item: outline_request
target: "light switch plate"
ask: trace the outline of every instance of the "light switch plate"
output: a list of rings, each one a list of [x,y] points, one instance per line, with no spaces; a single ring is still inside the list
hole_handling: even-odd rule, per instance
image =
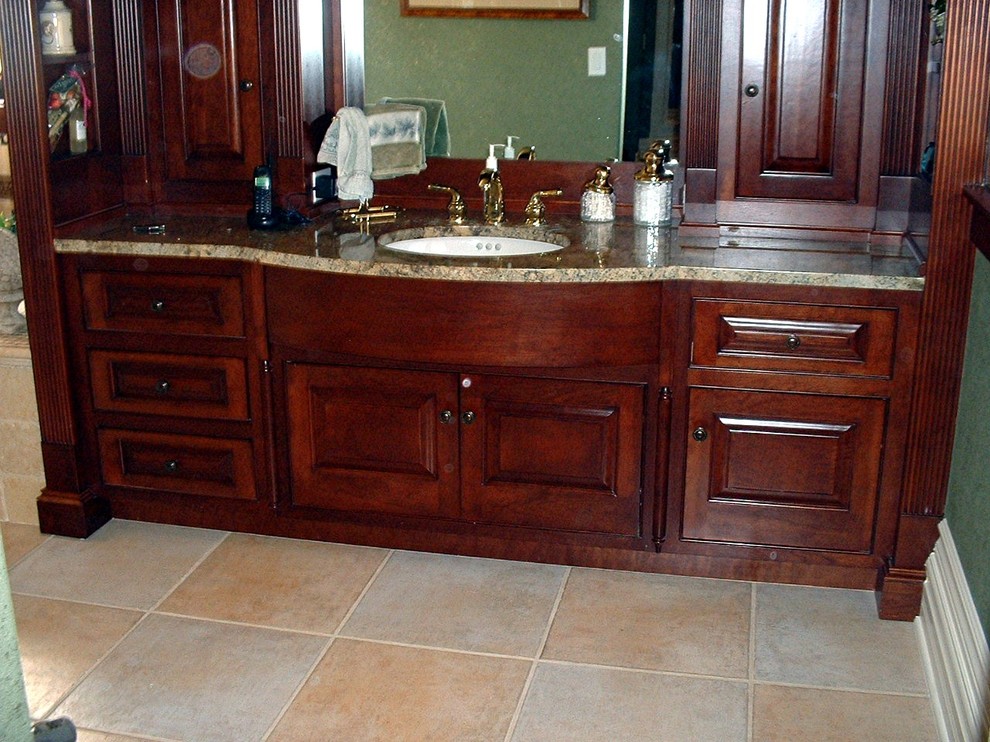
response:
[[[606,76],[606,47],[588,47],[588,77]]]

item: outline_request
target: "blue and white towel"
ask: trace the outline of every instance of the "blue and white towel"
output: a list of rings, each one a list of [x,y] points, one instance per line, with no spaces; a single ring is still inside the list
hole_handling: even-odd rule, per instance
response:
[[[344,107],[338,111],[325,135],[317,156],[317,161],[337,166],[337,177],[338,197],[343,200],[356,200],[366,204],[374,195],[374,186],[372,180],[372,161],[368,122],[367,118],[361,109],[353,107]]]

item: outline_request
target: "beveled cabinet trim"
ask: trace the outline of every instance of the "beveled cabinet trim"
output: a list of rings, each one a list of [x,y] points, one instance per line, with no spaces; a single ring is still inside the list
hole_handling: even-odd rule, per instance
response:
[[[693,300],[693,329],[692,366],[890,378],[893,372],[894,352],[898,313],[896,308],[883,308],[805,304],[782,304],[699,298]]]
[[[106,484],[151,490],[253,501],[256,497],[252,446],[249,440],[226,439],[110,429],[102,429],[97,434]]]
[[[166,355],[114,351],[92,350],[89,356],[94,408],[101,411],[180,416],[214,419],[248,420],[249,410],[245,363],[243,358]]]

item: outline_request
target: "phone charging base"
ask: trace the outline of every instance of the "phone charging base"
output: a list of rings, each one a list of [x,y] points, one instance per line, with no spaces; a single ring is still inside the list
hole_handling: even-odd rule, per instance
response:
[[[247,214],[247,221],[249,228],[262,230],[271,229],[275,229],[279,224],[279,218],[275,213],[269,214],[260,213],[252,209]]]

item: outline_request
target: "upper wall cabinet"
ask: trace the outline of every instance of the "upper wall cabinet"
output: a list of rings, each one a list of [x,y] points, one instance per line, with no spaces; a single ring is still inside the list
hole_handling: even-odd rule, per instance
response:
[[[168,178],[217,181],[249,180],[253,167],[262,161],[262,110],[257,7],[253,1],[213,0],[158,0],[161,71],[164,99],[170,103],[163,107],[164,140]]]
[[[192,201],[202,197],[224,201],[244,201],[253,168],[264,160],[261,63],[259,49],[258,8],[254,0],[239,2],[232,0],[157,0],[156,6],[162,149],[164,156],[160,178],[163,200],[182,200],[185,192]],[[243,184],[243,189],[231,188],[231,183]]]
[[[873,228],[877,198],[886,48],[885,0],[869,3],[864,0],[744,0],[724,5],[725,29],[740,29],[724,36],[721,81],[717,220],[721,222],[790,224],[801,226]],[[776,209],[787,211],[777,218]]]
[[[191,204],[245,208],[250,204],[253,168],[265,162],[273,167],[277,194],[304,193],[315,150],[308,139],[309,125],[324,113],[328,84],[324,79],[325,36],[332,25],[330,3],[262,2],[255,0],[152,0],[144,5],[144,28],[147,50],[147,94],[149,119],[148,168],[154,204]]]
[[[745,5],[738,124],[739,160],[736,175],[736,195],[743,197],[805,199],[854,200],[857,194],[856,179],[861,127],[858,114],[862,97],[866,18],[865,4],[849,3],[843,9],[839,0],[814,0],[780,3],[769,0],[749,0]]]

